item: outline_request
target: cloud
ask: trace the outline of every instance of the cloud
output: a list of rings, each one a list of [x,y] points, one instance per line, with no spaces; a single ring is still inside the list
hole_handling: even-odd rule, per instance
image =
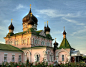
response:
[[[75,32],[74,31],[71,35],[73,36],[78,33],[78,34],[86,32],[86,29],[82,29],[84,30],[79,30]],[[80,38],[79,36],[78,38]]]
[[[52,18],[59,17],[79,17],[80,16],[80,12],[78,12],[75,14],[70,13],[64,14],[59,11],[52,9],[44,9],[40,10],[35,10],[40,14],[46,15]]]
[[[80,23],[74,20],[68,19],[64,17],[61,19],[63,19],[69,22],[73,23],[77,25],[86,25],[84,23]]]
[[[39,15],[35,15],[37,17],[41,17]]]
[[[20,4],[17,6],[16,7],[13,11],[20,10],[18,9],[27,8],[21,4]]]
[[[0,26],[0,30],[5,30],[4,27]]]
[[[57,34],[61,34],[62,32],[63,31],[58,31],[60,30],[52,32],[53,35]]]

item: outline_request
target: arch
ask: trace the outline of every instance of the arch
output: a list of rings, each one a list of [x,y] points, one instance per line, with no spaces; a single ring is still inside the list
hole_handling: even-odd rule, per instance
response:
[[[69,55],[67,56],[70,56],[70,52],[69,52],[66,50],[62,48],[61,50],[60,48],[60,50],[56,52],[56,56],[58,56],[60,52],[65,52]]]
[[[39,53],[35,53],[34,56],[35,62],[38,61],[39,63],[40,59],[40,54]]]
[[[25,61],[26,61],[28,57],[29,61],[31,61],[31,52],[29,50],[25,50],[24,52],[25,56]]]

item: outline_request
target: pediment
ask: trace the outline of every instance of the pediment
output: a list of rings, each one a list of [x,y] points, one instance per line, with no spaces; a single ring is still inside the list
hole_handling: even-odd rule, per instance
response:
[[[46,36],[45,34],[44,31],[41,31],[39,34],[39,35],[47,37]]]

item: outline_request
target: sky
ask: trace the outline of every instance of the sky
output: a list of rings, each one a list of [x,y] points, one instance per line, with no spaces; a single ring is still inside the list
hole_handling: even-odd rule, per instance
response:
[[[23,30],[22,22],[23,24],[22,20],[28,13],[30,9],[30,5],[31,3],[31,7],[32,13],[36,18],[37,16],[38,22],[37,30],[43,30],[45,25],[45,24],[43,23],[48,21],[48,26],[49,26],[51,30],[50,33],[53,39],[57,38],[56,40],[59,44],[58,46],[60,45],[63,39],[63,34],[62,34],[64,30],[64,26],[65,26],[65,30],[67,33],[66,38],[67,36],[67,39],[71,46],[72,47],[80,51],[81,54],[86,54],[86,0],[0,0],[0,43],[5,43],[4,37],[6,36],[8,32],[9,32],[8,27],[11,23],[11,19],[13,19],[13,21],[12,22],[15,28],[14,31],[14,33],[22,32],[23,31],[22,28]],[[53,40],[53,44],[55,41],[55,40]]]

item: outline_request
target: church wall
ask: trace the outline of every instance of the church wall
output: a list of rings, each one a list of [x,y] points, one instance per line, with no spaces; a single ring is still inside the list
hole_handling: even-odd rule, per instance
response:
[[[19,55],[21,55],[21,62],[23,57],[22,55],[23,53],[22,52],[18,52],[8,51],[0,51],[0,65],[3,61],[4,63],[4,54],[7,54],[7,60],[8,64],[10,62],[12,62],[12,55],[15,55],[15,62],[19,62],[18,58],[19,60]]]
[[[58,49],[58,51],[57,49],[55,54],[56,56],[56,60],[60,63],[64,63],[69,62],[70,50],[71,49]],[[64,61],[62,61],[62,55],[64,55]]]
[[[32,49],[23,50],[26,55],[26,57],[25,57],[27,59],[27,56],[30,62],[36,62],[37,59],[36,59],[36,55],[38,55],[39,56],[39,61],[41,62],[41,61],[43,61],[43,58],[44,58],[44,51],[46,51],[46,48],[45,47],[43,48],[44,47],[32,48]],[[25,61],[27,61],[25,60]],[[30,53],[31,53],[31,54]],[[30,54],[30,55],[29,55]]]
[[[10,44],[14,46],[19,48],[26,47],[31,47],[31,34],[26,34],[22,35],[16,35],[15,37],[13,36],[10,38],[5,38],[6,44],[9,44]],[[13,43],[11,43],[11,42],[12,42]],[[9,42],[10,42],[10,43],[9,43]]]
[[[32,41],[32,47],[35,46],[48,46],[52,47],[52,40],[46,39],[47,38],[43,38],[39,36],[32,35],[31,39],[34,39],[34,41]],[[44,43],[44,45],[41,44],[42,40]],[[35,41],[36,40],[39,42],[35,43]],[[49,45],[46,44],[49,43]]]
[[[50,63],[54,62],[54,55],[53,48],[47,48],[47,61]]]

